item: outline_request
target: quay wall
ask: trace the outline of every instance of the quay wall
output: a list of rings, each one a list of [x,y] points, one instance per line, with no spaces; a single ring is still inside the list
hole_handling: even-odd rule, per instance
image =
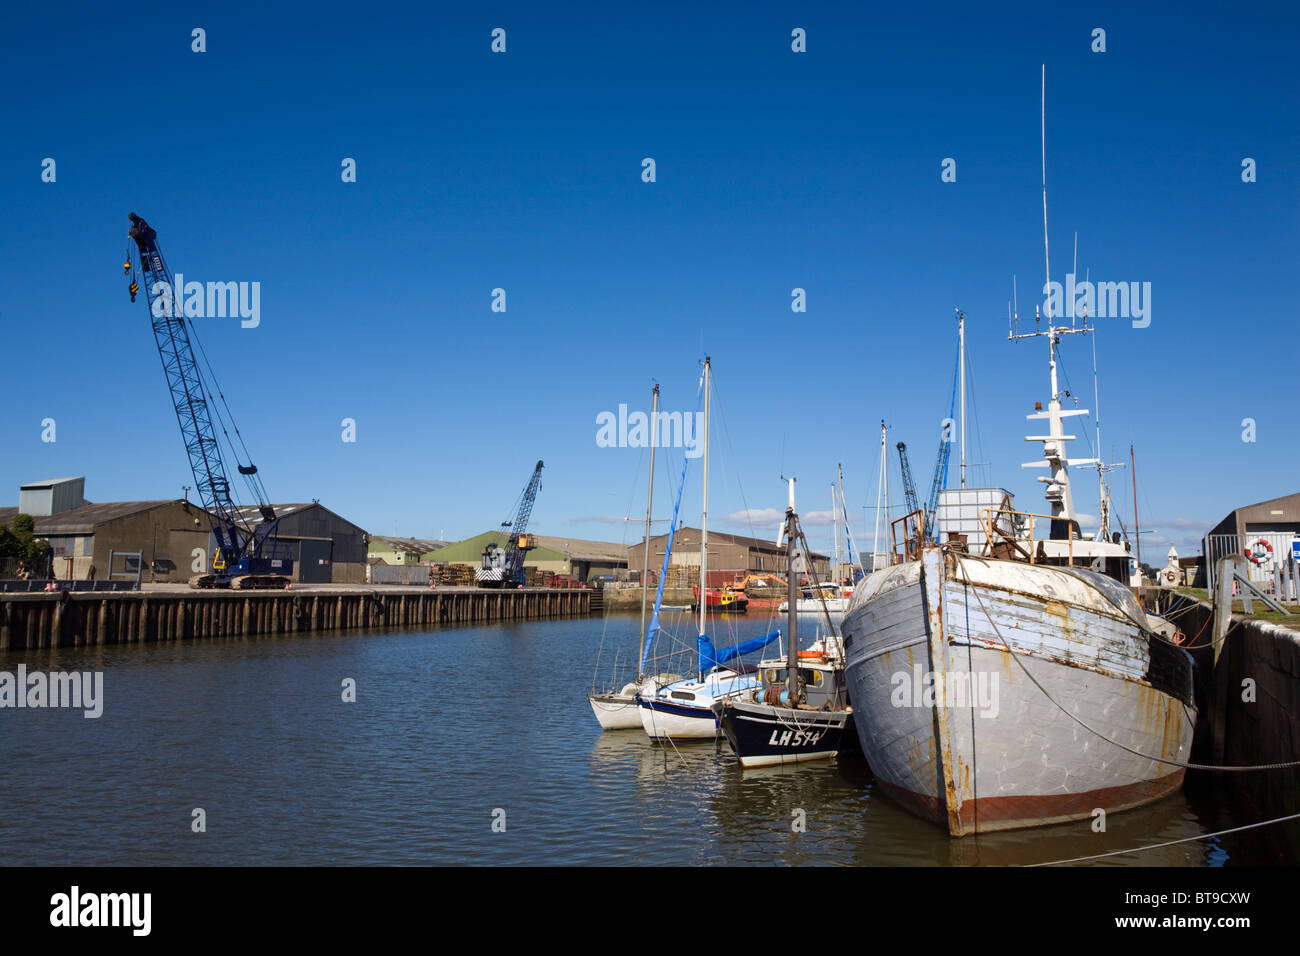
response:
[[[1213,644],[1213,606],[1169,591],[1158,597],[1158,610],[1173,608],[1176,623],[1186,636],[1186,644],[1196,663],[1195,699],[1198,706],[1198,719],[1191,761],[1216,766],[1253,766],[1285,763],[1300,760],[1300,630],[1235,613],[1216,662]],[[1191,771],[1187,777],[1187,788],[1205,787],[1226,795],[1244,821],[1263,820],[1294,813],[1300,804],[1300,767],[1248,771]],[[1284,825],[1294,845],[1300,845],[1300,820]]]
[[[240,637],[326,631],[515,620],[532,620],[589,614],[592,591],[579,589],[544,589],[498,590],[467,588],[431,589],[347,588],[258,591],[184,590],[117,592],[48,592],[0,594],[0,650],[30,650],[57,647],[144,643],[202,638]]]

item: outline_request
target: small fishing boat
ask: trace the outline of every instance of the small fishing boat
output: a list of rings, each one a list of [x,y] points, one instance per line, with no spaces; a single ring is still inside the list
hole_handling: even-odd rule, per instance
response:
[[[714,709],[725,735],[743,767],[767,766],[837,756],[847,733],[852,733],[843,652],[838,635],[833,631],[803,651],[798,648],[798,609],[793,605],[796,545],[801,536],[794,507],[794,479],[790,479],[786,525],[789,598],[786,603],[790,647],[786,659],[763,659],[758,667],[762,683],[752,691],[717,702]]]

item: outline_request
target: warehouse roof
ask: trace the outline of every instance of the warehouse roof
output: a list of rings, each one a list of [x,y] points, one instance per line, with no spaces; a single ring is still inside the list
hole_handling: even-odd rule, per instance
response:
[[[588,540],[536,535],[537,542],[543,547],[566,555],[572,559],[583,561],[601,561],[612,560],[625,563],[627,550],[626,545]]]
[[[538,535],[532,535],[539,546],[529,552],[529,561],[568,560],[626,563],[626,546],[620,544]],[[504,544],[507,536],[504,531],[489,531],[439,549],[427,556],[431,560],[442,562],[478,563],[489,540]]]
[[[318,502],[307,502],[305,503],[277,503],[270,506],[274,511],[276,516],[282,520],[292,515],[311,509],[317,509],[354,528],[359,532],[365,533],[364,529],[327,508]],[[251,526],[255,526],[263,519],[258,505],[251,506],[240,506],[235,509],[239,518]]]
[[[1300,492],[1279,497],[1239,507],[1233,510],[1208,533],[1213,534],[1243,534],[1247,523],[1257,523],[1292,524],[1300,522]]]
[[[118,519],[172,505],[184,503],[182,499],[125,502],[91,503],[50,516],[35,517],[35,533],[40,536],[74,534],[93,534],[97,527]],[[190,502],[196,513],[202,513],[202,509]]]
[[[371,535],[370,542],[372,548],[378,545],[385,549],[396,551],[412,552],[422,554],[440,549],[448,546],[451,542],[435,539],[404,538],[389,536]]]
[[[776,551],[785,552],[785,543],[778,544],[772,539],[764,539],[709,530],[709,543],[728,543],[770,552]],[[680,540],[684,534],[698,540],[701,529],[692,527],[683,527],[676,530],[675,537]],[[810,554],[816,558],[824,558],[829,556],[815,551]],[[628,547],[644,547],[644,538]],[[653,536],[655,539],[666,538],[667,532]]]
[[[66,477],[64,478],[56,478],[43,480],[24,484],[20,486],[20,490],[37,490],[49,488],[55,485],[82,480],[78,477]]]

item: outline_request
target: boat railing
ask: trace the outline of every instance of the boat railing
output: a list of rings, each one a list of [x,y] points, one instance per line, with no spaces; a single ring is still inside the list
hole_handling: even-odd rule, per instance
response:
[[[925,522],[925,511],[918,509],[891,522],[890,527],[893,564],[898,564],[913,560],[918,560],[923,543]],[[900,542],[900,532],[902,537]],[[900,553],[900,543],[902,548]]]
[[[1031,564],[1037,563],[1038,542],[1034,535],[1035,519],[1045,519],[1050,522],[1066,520],[1058,516],[1019,511],[1001,508],[982,508],[978,514],[985,538],[982,555],[994,557],[1008,557],[1014,560],[1024,560]],[[1070,522],[1071,532],[1066,540],[1068,545],[1068,566],[1073,567],[1074,522]],[[1023,518],[1026,532],[1025,537],[1020,537],[1016,531],[1018,518]],[[1010,518],[1009,522],[1003,522],[1003,517]]]

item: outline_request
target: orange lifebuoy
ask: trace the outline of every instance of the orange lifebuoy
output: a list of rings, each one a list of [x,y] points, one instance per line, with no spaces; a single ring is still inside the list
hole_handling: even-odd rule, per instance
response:
[[[799,659],[813,659],[824,660],[825,656],[824,652],[811,650],[807,650],[805,651],[799,651],[797,655]]]

